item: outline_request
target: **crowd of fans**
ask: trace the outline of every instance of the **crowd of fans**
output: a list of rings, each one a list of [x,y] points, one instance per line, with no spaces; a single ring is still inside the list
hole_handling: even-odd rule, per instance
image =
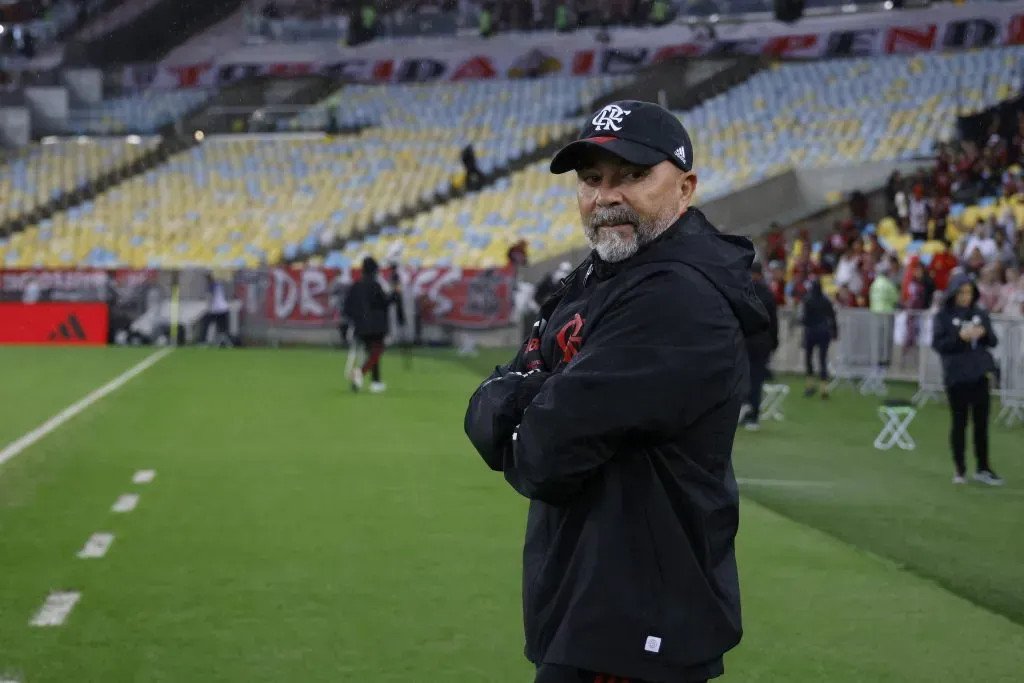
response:
[[[260,18],[266,22],[281,20],[315,20],[329,17],[346,16],[351,30],[356,29],[358,43],[387,33],[388,20],[396,16],[457,15],[458,25],[476,27],[481,35],[488,36],[507,31],[554,30],[566,32],[581,27],[598,27],[606,29],[617,26],[662,25],[674,19],[674,9],[669,0],[480,0],[462,8],[457,0],[268,0],[259,7]]]
[[[1009,139],[999,134],[1000,124],[995,120],[983,145],[966,142],[941,146],[934,166],[905,177],[897,171],[892,174],[885,189],[885,217],[896,232],[888,241],[868,219],[868,200],[862,193],[854,192],[849,201],[850,218],[836,223],[830,235],[815,245],[805,230],[788,242],[785,229],[773,224],[763,246],[771,286],[779,305],[798,305],[813,281],[821,281],[837,304],[846,307],[865,307],[877,312],[929,309],[957,271],[967,271],[978,283],[982,305],[993,314],[1024,317],[1024,224],[1020,224],[1014,208],[1024,201],[1024,115],[1019,115],[1016,134]],[[988,206],[985,217],[968,225],[961,207],[975,205]]]

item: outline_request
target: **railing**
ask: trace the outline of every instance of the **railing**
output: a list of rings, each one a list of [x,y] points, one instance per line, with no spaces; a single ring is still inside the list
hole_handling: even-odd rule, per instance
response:
[[[920,405],[945,398],[941,359],[931,347],[933,313],[929,311],[901,311],[890,314],[878,314],[865,309],[839,309],[837,313],[838,337],[829,351],[829,371],[834,389],[848,387],[865,395],[885,395],[888,391],[886,381],[914,381],[918,388],[913,400]],[[993,316],[992,321],[998,344],[991,352],[999,368],[999,382],[993,392],[1001,402],[1000,420],[1009,423],[1024,422],[1024,317]],[[795,309],[787,308],[779,311],[779,347],[772,359],[772,368],[775,372],[805,374],[803,331]]]

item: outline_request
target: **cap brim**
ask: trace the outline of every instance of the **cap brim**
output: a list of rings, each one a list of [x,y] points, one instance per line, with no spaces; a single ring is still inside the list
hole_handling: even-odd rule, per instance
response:
[[[550,166],[551,173],[560,174],[577,169],[581,159],[589,149],[601,149],[611,153],[630,163],[642,166],[652,166],[669,158],[662,152],[638,143],[611,137],[595,137],[575,141],[567,145],[558,151],[552,159]]]

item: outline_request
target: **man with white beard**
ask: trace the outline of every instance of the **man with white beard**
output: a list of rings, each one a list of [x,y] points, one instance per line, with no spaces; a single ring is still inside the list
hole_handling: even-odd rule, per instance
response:
[[[524,615],[527,658],[536,666],[535,683],[588,683],[631,680],[635,683],[701,683],[724,673],[723,656],[742,636],[734,540],[738,524],[738,492],[731,462],[732,443],[749,379],[745,338],[767,329],[770,320],[750,280],[755,249],[748,239],[720,234],[692,204],[697,183],[689,134],[674,114],[651,103],[621,100],[594,113],[577,140],[558,152],[550,165],[553,173],[576,172],[578,205],[591,254],[544,303],[530,336],[510,364],[497,368],[472,396],[463,424],[471,442],[490,468],[501,472],[513,489],[530,500],[523,560]]]

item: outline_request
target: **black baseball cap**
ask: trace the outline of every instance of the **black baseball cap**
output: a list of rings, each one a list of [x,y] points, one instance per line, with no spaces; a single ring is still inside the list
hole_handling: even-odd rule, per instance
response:
[[[693,161],[693,149],[690,137],[679,119],[669,111],[654,103],[631,100],[610,103],[591,116],[575,141],[565,146],[554,155],[549,170],[556,175],[576,169],[583,153],[590,147],[604,149],[628,162],[642,166],[652,166],[668,159],[685,172],[691,171]]]

